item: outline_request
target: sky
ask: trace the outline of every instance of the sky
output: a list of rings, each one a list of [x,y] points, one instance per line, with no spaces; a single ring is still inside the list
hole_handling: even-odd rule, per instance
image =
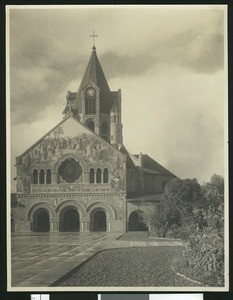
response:
[[[9,106],[11,149],[11,180],[15,177],[15,158],[27,149],[61,120],[68,90],[73,92],[77,91],[91,54],[93,42],[90,36],[94,30],[98,36],[95,43],[98,56],[111,90],[122,90],[122,99],[123,142],[130,153],[137,154],[141,152],[150,156],[180,178],[196,178],[200,183],[207,182],[214,173],[224,176],[224,146],[227,140],[226,131],[226,103],[227,99],[226,54],[226,15],[225,6],[155,6],[97,6],[49,7],[11,7],[9,11],[9,67],[10,73]],[[16,183],[12,180],[12,191]]]

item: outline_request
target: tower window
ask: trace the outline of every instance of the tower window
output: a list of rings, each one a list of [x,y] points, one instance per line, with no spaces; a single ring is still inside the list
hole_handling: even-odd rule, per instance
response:
[[[89,115],[96,114],[96,99],[87,99],[86,102],[86,114]]]
[[[108,170],[109,169],[105,168],[103,174],[103,181],[104,183],[108,183]]]
[[[96,93],[94,89],[91,88],[86,91],[86,95],[85,110],[87,115],[91,115],[96,114]]]
[[[96,183],[101,183],[101,169],[98,168],[97,170],[96,177]]]
[[[118,122],[117,121],[117,116],[114,116],[114,123]]]

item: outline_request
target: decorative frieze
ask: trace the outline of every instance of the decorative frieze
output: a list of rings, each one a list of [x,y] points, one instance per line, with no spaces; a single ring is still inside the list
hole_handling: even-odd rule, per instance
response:
[[[111,192],[111,188],[112,189],[110,184],[101,184],[101,187],[99,184],[95,186],[96,185],[80,184],[67,185],[65,184],[54,184],[52,185],[31,185],[31,193],[34,194],[39,193],[37,194],[48,193],[91,193],[89,192],[96,193],[102,193]]]

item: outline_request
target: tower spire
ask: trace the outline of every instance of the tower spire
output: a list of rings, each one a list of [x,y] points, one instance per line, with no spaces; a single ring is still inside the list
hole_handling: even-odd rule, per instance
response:
[[[92,49],[95,50],[96,49],[95,44],[95,38],[99,36],[97,35],[96,35],[94,30],[93,29],[93,34],[89,36],[93,38],[93,45]]]

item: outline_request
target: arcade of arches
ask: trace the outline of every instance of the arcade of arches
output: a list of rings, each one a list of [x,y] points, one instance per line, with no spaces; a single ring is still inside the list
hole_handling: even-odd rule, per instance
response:
[[[110,221],[109,217],[104,208],[96,208],[92,210],[88,217],[82,217],[80,211],[76,207],[72,206],[67,206],[61,210],[58,220],[55,220],[56,226],[54,226],[54,219],[50,216],[50,212],[45,208],[40,208],[35,211],[33,215],[31,226],[31,231],[36,232],[48,232],[52,231],[69,232],[78,232],[82,231],[101,232],[105,232],[110,231]],[[128,227],[128,231],[147,231],[148,229],[146,225],[142,222],[141,217],[141,210],[134,210],[129,216]]]
[[[54,216],[51,216],[51,212],[46,208],[39,208],[35,210],[32,216],[31,221],[31,231],[36,232],[75,232],[84,231],[101,232],[105,232],[110,231],[110,220],[109,215],[105,209],[101,207],[100,208],[96,208],[90,212],[89,217],[87,216],[83,217],[81,211],[77,208],[73,206],[68,206],[59,211],[58,218],[54,218]]]

